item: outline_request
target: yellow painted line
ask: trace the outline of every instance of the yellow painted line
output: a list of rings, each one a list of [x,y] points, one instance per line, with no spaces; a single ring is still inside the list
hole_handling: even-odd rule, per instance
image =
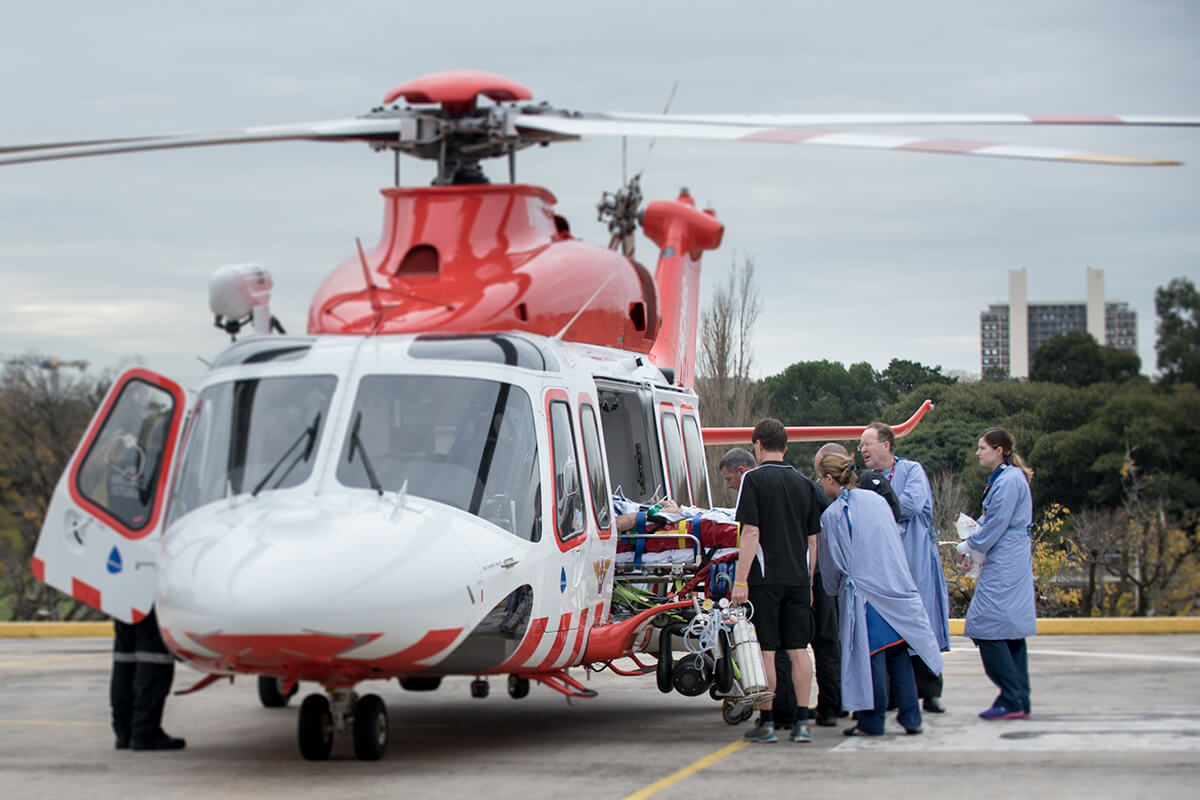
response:
[[[622,799],[625,800],[644,800],[651,797],[666,788],[714,764],[726,756],[745,746],[750,743],[745,741],[736,741],[676,772]]]
[[[0,668],[17,668],[34,665],[73,660],[92,659],[101,657],[108,658],[111,654],[107,652],[62,656],[41,658],[18,661],[0,662]]]
[[[1037,625],[1037,635],[1116,635],[1200,633],[1200,617],[1096,617],[1092,618],[1038,618]],[[950,619],[950,635],[963,635],[963,619]]]
[[[109,621],[102,622],[0,622],[0,638],[52,638],[75,637],[113,637],[113,624]]]

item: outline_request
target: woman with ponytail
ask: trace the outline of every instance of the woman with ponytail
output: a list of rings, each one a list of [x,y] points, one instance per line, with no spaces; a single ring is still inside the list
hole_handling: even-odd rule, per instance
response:
[[[1031,710],[1029,673],[1025,638],[1036,634],[1031,538],[1032,505],[1029,481],[1033,473],[1015,451],[1015,439],[1003,428],[990,428],[979,439],[976,454],[980,465],[991,472],[983,498],[983,511],[977,530],[965,542],[975,560],[983,560],[983,566],[965,619],[964,634],[973,639],[979,649],[985,672],[1000,691],[992,706],[979,714],[985,720],[1019,719],[1028,718]]]
[[[842,664],[842,705],[845,710],[860,712],[857,725],[844,731],[847,736],[883,736],[890,678],[899,712],[898,720],[908,734],[921,734],[921,711],[909,651],[913,650],[936,675],[943,670],[940,650],[905,555],[898,526],[886,499],[872,491],[856,488],[857,478],[853,462],[846,456],[830,452],[817,461],[818,486],[833,501],[822,514],[818,556],[820,576],[827,594],[838,597]]]

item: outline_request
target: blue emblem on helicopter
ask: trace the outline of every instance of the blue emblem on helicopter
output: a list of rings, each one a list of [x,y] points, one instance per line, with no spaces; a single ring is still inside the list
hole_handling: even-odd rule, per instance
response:
[[[122,558],[116,546],[114,546],[109,555],[106,564],[107,571],[111,574],[116,574],[121,572],[123,568]]]
[[[560,582],[560,592],[565,593],[567,585],[567,578],[565,570],[565,566],[561,571]]]

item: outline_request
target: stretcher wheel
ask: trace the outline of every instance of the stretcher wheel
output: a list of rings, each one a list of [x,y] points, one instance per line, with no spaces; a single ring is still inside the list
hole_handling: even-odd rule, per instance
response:
[[[730,698],[726,698],[723,702],[722,709],[722,717],[725,722],[730,725],[737,725],[747,720],[752,716],[754,711],[753,706],[749,705],[742,705]]]

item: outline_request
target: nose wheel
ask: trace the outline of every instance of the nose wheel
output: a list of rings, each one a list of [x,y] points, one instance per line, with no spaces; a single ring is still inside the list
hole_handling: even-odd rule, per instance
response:
[[[360,698],[351,690],[340,689],[329,693],[328,697],[316,694],[307,696],[301,705],[298,722],[298,741],[301,754],[306,760],[327,760],[331,752],[335,734],[351,731],[355,756],[360,760],[379,760],[386,751],[389,727],[385,703],[378,695],[371,694]]]

